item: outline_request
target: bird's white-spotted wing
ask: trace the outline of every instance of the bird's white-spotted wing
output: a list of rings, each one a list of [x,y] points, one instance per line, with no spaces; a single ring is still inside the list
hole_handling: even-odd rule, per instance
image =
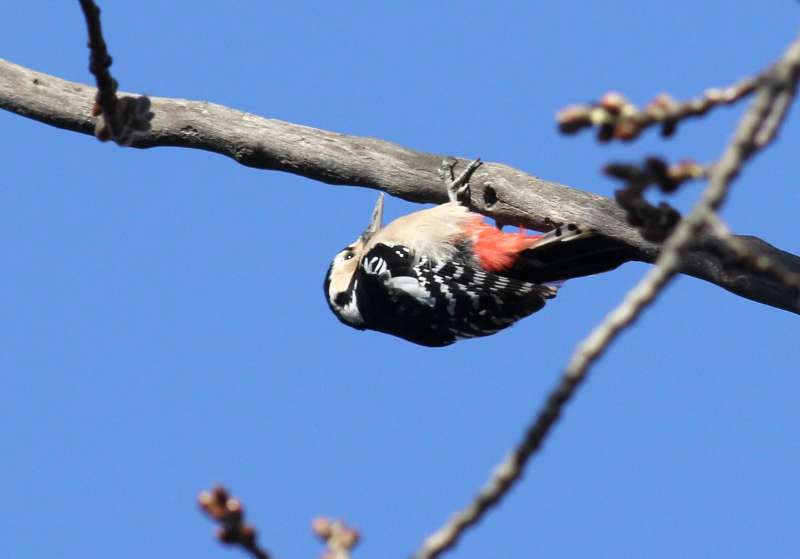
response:
[[[489,335],[542,308],[546,299],[554,297],[555,287],[522,282],[484,271],[478,267],[455,261],[440,263],[431,262],[423,258],[415,262],[407,247],[377,244],[362,260],[360,287],[373,303],[368,319],[379,324],[377,329],[417,341],[426,345],[447,345],[457,339]]]

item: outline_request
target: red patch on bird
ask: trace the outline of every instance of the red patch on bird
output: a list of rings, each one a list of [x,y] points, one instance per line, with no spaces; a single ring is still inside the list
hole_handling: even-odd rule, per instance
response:
[[[467,231],[473,242],[473,250],[478,257],[481,265],[486,271],[495,272],[506,270],[514,264],[520,252],[529,248],[534,245],[541,235],[527,235],[524,230],[514,233],[506,233],[484,222],[481,217],[477,216],[467,225]]]

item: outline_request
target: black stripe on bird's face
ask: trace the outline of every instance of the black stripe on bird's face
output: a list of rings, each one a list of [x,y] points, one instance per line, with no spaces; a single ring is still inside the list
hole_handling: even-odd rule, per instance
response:
[[[360,329],[363,321],[355,300],[355,289],[358,267],[363,244],[359,240],[346,247],[337,254],[327,272],[324,284],[325,295],[329,306],[339,320],[349,325]]]
[[[341,292],[335,295],[334,300],[334,304],[341,307],[345,307],[351,300],[353,295],[352,290],[347,290],[349,291]]]

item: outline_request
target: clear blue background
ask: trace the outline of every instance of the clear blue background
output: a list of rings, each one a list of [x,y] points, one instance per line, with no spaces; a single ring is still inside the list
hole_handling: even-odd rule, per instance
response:
[[[547,310],[494,337],[433,350],[341,326],[328,311],[320,287],[331,256],[364,228],[376,194],[243,167],[214,154],[180,149],[127,150],[1,112],[3,168],[0,195],[0,469],[3,481],[0,556],[17,559],[51,557],[241,557],[212,541],[212,526],[195,507],[196,492],[220,480],[243,498],[265,544],[278,558],[315,557],[322,550],[309,531],[310,520],[320,514],[345,518],[365,534],[357,557],[406,557],[483,483],[492,467],[518,439],[577,344],[648,269],[632,263],[609,275],[570,282]],[[755,73],[779,56],[797,31],[800,5],[792,1],[634,2],[395,2],[103,2],[103,23],[123,90],[207,100],[290,122],[390,140],[421,150],[503,162],[546,178],[607,195],[616,187],[598,172],[605,162],[654,154],[710,161],[719,156],[743,108],[727,109],[683,126],[677,138],[663,143],[654,132],[632,146],[597,146],[589,134],[564,138],[555,131],[553,117],[558,108],[618,89],[640,104],[665,90],[682,99]],[[745,300],[694,278],[681,277],[601,361],[515,492],[450,555],[455,558],[560,557],[796,557],[800,544],[798,317]],[[735,229],[799,254],[798,107],[775,146],[746,168],[723,215]],[[0,25],[3,58],[68,79],[89,83],[84,24],[77,1],[7,2]],[[702,187],[693,184],[674,202],[686,209]],[[419,208],[390,198],[389,217]]]

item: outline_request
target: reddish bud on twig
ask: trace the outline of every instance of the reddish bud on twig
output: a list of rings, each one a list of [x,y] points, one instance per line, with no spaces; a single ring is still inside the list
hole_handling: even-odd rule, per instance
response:
[[[686,118],[702,116],[714,107],[733,103],[749,95],[763,78],[749,78],[724,90],[716,89],[709,89],[700,97],[682,103],[677,101],[667,93],[661,93],[641,109],[629,102],[621,93],[611,91],[603,95],[598,102],[591,105],[571,106],[557,113],[556,119],[560,132],[567,134],[573,134],[589,126],[598,126],[597,141],[604,142],[614,139],[630,142],[651,126],[659,124],[662,136],[668,137],[674,134],[679,123]]]
[[[349,559],[351,550],[357,545],[360,539],[360,535],[358,531],[348,526],[341,521],[333,520],[323,517],[316,517],[312,523],[312,531],[326,544],[327,550],[321,555],[322,559]]]
[[[623,110],[623,109],[628,103],[624,96],[616,92],[608,92],[602,96],[598,106],[612,115],[619,115]]]
[[[316,517],[312,522],[312,531],[321,539],[325,541],[331,537],[332,531],[332,522],[330,519],[323,517]]]
[[[200,507],[208,516],[219,524],[216,534],[220,542],[231,545],[240,545],[257,559],[270,559],[269,554],[256,543],[257,535],[255,528],[244,521],[244,509],[239,499],[230,496],[224,487],[217,485],[210,491],[202,491],[198,496],[198,503]]]

